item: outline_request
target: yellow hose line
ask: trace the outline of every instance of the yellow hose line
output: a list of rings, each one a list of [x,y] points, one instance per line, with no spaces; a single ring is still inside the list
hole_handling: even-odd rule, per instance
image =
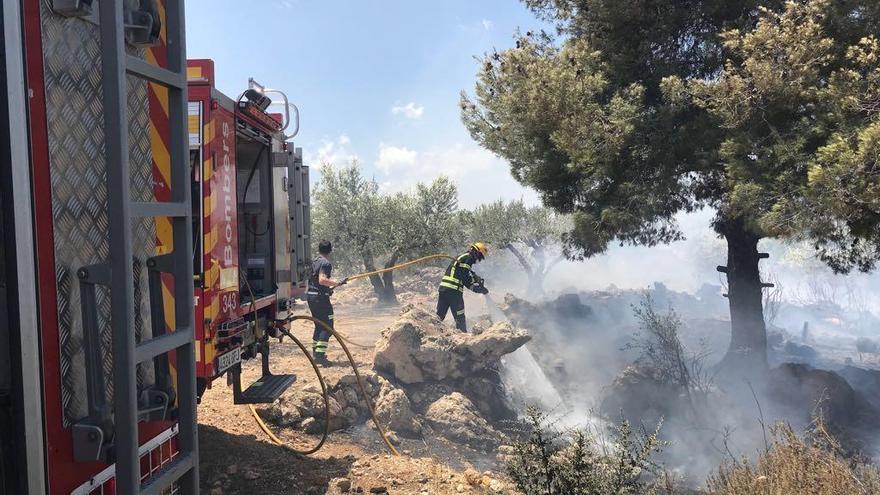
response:
[[[325,380],[324,380],[319,368],[305,346],[292,333],[282,327],[281,331],[293,340],[307,358],[315,372],[322,390],[322,398],[324,403],[325,419],[324,429],[321,440],[313,448],[303,451],[301,451],[286,444],[273,433],[263,421],[256,409],[251,403],[249,406],[249,410],[259,426],[272,442],[294,453],[302,455],[308,455],[318,451],[322,447],[329,435],[330,431],[329,419],[330,419],[329,399]],[[252,313],[255,324],[257,323],[256,298],[254,292],[246,277],[243,278],[240,271],[240,276],[249,292],[251,299],[251,303]]]
[[[348,281],[356,280],[408,267],[417,264],[438,259],[447,259],[454,260],[456,257],[441,253],[423,257],[390,267],[369,272],[360,273],[347,277]],[[353,346],[364,349],[368,349],[372,347],[351,341],[346,335],[337,332],[337,339],[341,340]]]
[[[284,334],[290,338],[300,349],[307,358],[316,374],[321,387],[325,413],[324,424],[324,429],[321,440],[312,448],[305,450],[299,450],[285,443],[272,432],[259,415],[254,405],[249,404],[249,408],[252,415],[260,428],[270,439],[273,443],[299,455],[309,455],[316,452],[323,446],[329,435],[330,431],[329,424],[330,418],[329,399],[326,384],[318,366],[302,342],[287,330],[282,330]]]
[[[282,332],[293,340],[307,358],[315,371],[322,389],[322,395],[325,406],[325,418],[324,431],[321,439],[313,448],[303,451],[297,450],[287,444],[273,433],[263,420],[254,406],[249,404],[249,410],[260,428],[274,444],[300,455],[307,455],[318,451],[324,444],[329,434],[329,403],[328,394],[325,382],[319,368],[305,346],[289,331],[283,328]],[[309,320],[321,326],[336,338],[345,353],[351,367],[355,374],[360,393],[368,407],[372,420],[387,448],[396,456],[401,455],[390,442],[384,429],[377,419],[372,401],[363,384],[363,380],[359,372],[357,365],[346,344],[364,348],[371,347],[355,343],[319,319],[308,315],[299,315],[288,318],[289,322],[300,320]],[[355,280],[404,268],[417,264],[438,259],[447,259],[454,260],[454,257],[446,254],[434,254],[397,265],[378,270],[358,274],[348,277],[349,281]],[[254,319],[256,323],[256,307],[253,303],[256,299],[248,280],[244,278],[244,282],[251,295]]]
[[[377,275],[391,271],[408,267],[417,264],[437,259],[447,259],[454,260],[455,258],[447,254],[434,254],[397,265],[374,271],[362,273],[347,277],[349,281],[355,280],[375,275]]]
[[[298,315],[290,318],[290,321],[303,320],[308,320],[320,325],[337,339],[340,345],[345,353],[351,367],[354,371],[359,389],[368,407],[372,419],[381,437],[388,448],[395,456],[401,455],[390,442],[384,429],[377,419],[372,401],[363,384],[363,380],[361,376],[357,365],[351,353],[336,331],[330,326],[324,322],[311,316],[303,315]]]
[[[346,336],[340,332],[337,331],[337,339],[346,343],[352,346],[357,347],[363,349],[370,349],[375,346],[371,346],[357,343],[352,341]]]

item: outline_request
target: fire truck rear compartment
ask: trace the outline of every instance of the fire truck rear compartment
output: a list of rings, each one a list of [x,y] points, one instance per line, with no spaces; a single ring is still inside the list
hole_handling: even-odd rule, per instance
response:
[[[236,149],[238,208],[239,262],[250,288],[241,286],[242,301],[251,299],[251,289],[257,299],[275,293],[276,287],[274,277],[274,221],[271,188],[271,152],[268,137],[247,126],[240,126],[237,138]]]

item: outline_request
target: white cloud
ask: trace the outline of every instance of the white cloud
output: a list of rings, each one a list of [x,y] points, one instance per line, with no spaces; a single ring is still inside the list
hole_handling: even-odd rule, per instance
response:
[[[358,155],[348,149],[350,143],[350,139],[347,135],[343,134],[334,139],[325,138],[321,140],[321,144],[315,149],[311,147],[304,147],[305,154],[304,161],[308,164],[316,167],[324,163],[329,163],[333,165],[344,165],[359,159]]]
[[[481,22],[484,29],[484,30],[489,31],[493,28],[494,24],[491,20],[485,19],[484,18]]]
[[[512,177],[507,163],[490,152],[473,145],[456,144],[451,146],[418,151],[398,146],[392,146],[382,143],[379,148],[376,167],[385,177],[376,177],[385,192],[395,192],[407,190],[420,182],[429,182],[441,175],[451,178],[459,188],[459,202],[462,207],[470,207],[499,199],[522,199],[530,204],[539,204],[538,196],[535,192],[520,185]]]
[[[286,9],[293,9],[295,6],[296,0],[278,0],[276,4],[278,7]]]
[[[402,114],[405,118],[414,120],[419,119],[423,116],[424,110],[424,106],[415,104],[414,102],[410,102],[405,105],[396,105],[392,106],[391,111],[394,115]]]
[[[418,156],[417,152],[404,147],[399,147],[380,143],[378,157],[376,165],[379,170],[383,171],[386,176],[402,168],[410,167],[415,164]]]

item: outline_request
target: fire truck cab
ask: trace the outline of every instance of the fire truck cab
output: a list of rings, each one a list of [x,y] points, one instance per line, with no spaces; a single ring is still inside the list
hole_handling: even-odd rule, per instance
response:
[[[309,255],[308,168],[291,140],[299,126],[299,113],[283,93],[252,82],[238,95],[229,97],[216,90],[212,60],[186,60],[183,0],[3,0],[0,18],[5,67],[0,72],[0,247],[0,495],[175,494],[194,495],[199,492],[197,402],[202,393],[224,374],[237,403],[272,402],[296,377],[271,372],[268,339],[285,320],[292,300],[304,292]],[[264,375],[254,384],[241,383],[241,361],[259,357]]]

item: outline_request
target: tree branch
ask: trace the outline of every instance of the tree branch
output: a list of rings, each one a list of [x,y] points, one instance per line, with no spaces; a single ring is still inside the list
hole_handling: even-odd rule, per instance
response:
[[[563,254],[560,254],[546,267],[543,273],[546,275],[558,264],[566,258]]]
[[[530,263],[525,257],[512,243],[505,244],[505,246],[517,259],[523,267],[531,279],[532,273],[532,268]]]

